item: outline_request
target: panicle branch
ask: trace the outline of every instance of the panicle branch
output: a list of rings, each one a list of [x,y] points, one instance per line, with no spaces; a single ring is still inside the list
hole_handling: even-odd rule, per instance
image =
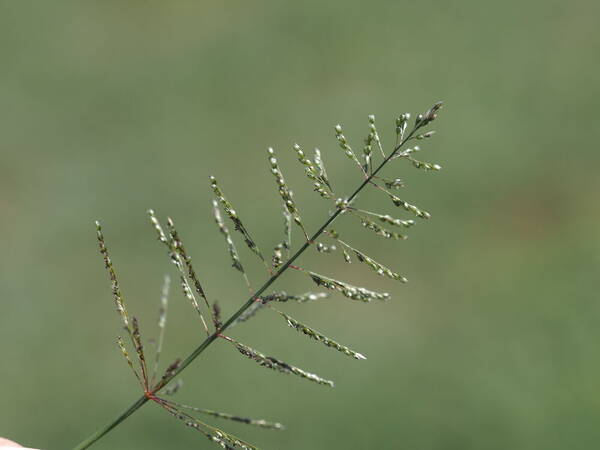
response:
[[[125,302],[121,292],[117,276],[112,263],[105,241],[100,223],[97,221],[95,222],[99,249],[105,263],[105,267],[108,272],[111,283],[112,293],[115,305],[123,323],[125,328],[130,336],[132,337],[132,331],[127,311],[125,306]]]
[[[307,240],[309,240],[309,238],[302,221],[299,211],[293,198],[293,194],[286,183],[278,164],[273,148],[269,147],[268,149],[269,161],[271,168],[271,172],[274,176],[278,187],[278,191],[289,213],[291,214],[294,221],[302,230]]]
[[[265,258],[255,242],[239,218],[237,213],[229,201],[225,197],[217,182],[216,178],[214,176],[210,176],[209,178],[212,189],[217,199],[220,203],[227,215],[234,224],[235,229],[241,233],[248,248],[264,263],[268,270],[268,266],[266,266]]]
[[[196,290],[203,298],[210,312],[209,304],[203,289],[191,265],[191,258],[188,257],[186,252],[176,230],[173,221],[168,218],[169,238],[165,233],[153,210],[149,209],[148,212],[151,222],[156,232],[159,242],[163,243],[167,249],[170,260],[176,267],[179,273],[180,283],[185,297],[189,300],[193,307],[199,315],[205,332],[209,335],[209,330],[201,310],[192,289],[189,284],[187,277],[190,277],[195,286]]]
[[[282,430],[286,427],[280,423],[268,421],[261,419],[253,419],[222,412],[215,411],[208,409],[200,408],[176,402],[170,401],[169,404],[182,408],[219,418],[243,423],[264,428],[278,430]]]
[[[286,314],[273,308],[277,312],[285,319],[290,327],[295,329],[299,332],[315,340],[344,354],[359,360],[365,360],[365,356],[329,338],[318,331],[299,322],[297,320]]]
[[[387,293],[381,293],[369,290],[365,288],[354,286],[348,283],[340,281],[312,272],[308,272],[311,278],[318,286],[322,286],[328,289],[334,290],[339,292],[346,297],[351,299],[365,302],[369,302],[373,300],[388,300],[391,296]]]
[[[332,191],[323,169],[317,166],[311,159],[306,156],[304,152],[298,144],[294,144],[293,148],[297,154],[299,162],[305,166],[305,173],[309,179],[313,181],[314,189],[321,197],[328,199],[332,198]]]
[[[315,374],[311,373],[270,356],[267,356],[256,350],[230,338],[226,339],[231,341],[239,352],[243,355],[257,362],[261,366],[286,374],[293,374],[319,384],[334,387],[333,381],[325,379]]]

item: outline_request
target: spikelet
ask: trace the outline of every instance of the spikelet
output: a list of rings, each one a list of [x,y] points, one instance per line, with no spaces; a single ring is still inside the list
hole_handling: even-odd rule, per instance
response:
[[[322,343],[327,346],[332,348],[344,354],[359,360],[363,360],[367,358],[360,353],[356,352],[345,346],[327,337],[321,333],[299,322],[283,312],[277,311],[280,314],[286,319],[288,325],[303,334]]]
[[[287,252],[289,258],[289,251],[291,250],[292,240],[292,216],[284,205],[283,209],[284,223],[284,240],[283,244]]]
[[[381,178],[381,179],[384,183],[385,186],[389,189],[400,189],[404,187],[404,183],[402,179],[398,178],[392,179]]]
[[[174,362],[169,365],[165,371],[159,382],[154,386],[153,391],[158,391],[168,383],[175,375],[181,364],[181,359],[177,358]]]
[[[431,137],[435,134],[435,131],[429,131],[427,132],[416,136],[414,137],[418,140],[427,139]]]
[[[345,249],[342,249],[343,256],[346,263],[350,264],[352,261],[351,257]]]
[[[421,151],[421,147],[417,145],[413,146],[415,147],[408,147],[394,155],[395,156],[391,159],[404,158],[411,158],[411,154]]]
[[[125,306],[125,302],[121,292],[117,276],[113,266],[112,261],[108,252],[100,223],[97,221],[95,222],[99,249],[105,263],[105,267],[108,272],[111,283],[112,293],[115,305],[123,323],[125,328],[130,336],[132,337],[132,332],[128,314]]]
[[[416,206],[409,203],[403,200],[391,193],[388,193],[391,199],[395,206],[400,207],[409,212],[420,218],[427,219],[431,217],[430,213],[421,210]]]
[[[213,323],[216,331],[217,330],[221,330],[222,325],[221,316],[221,309],[217,301],[215,301],[212,306],[213,316]]]
[[[317,182],[313,183],[314,188],[313,190],[319,194],[322,197],[327,199],[331,199],[332,195],[324,189],[324,187],[321,183]]]
[[[415,120],[415,126],[420,128],[427,125],[431,122],[437,118],[437,111],[443,106],[443,102],[436,102],[427,112],[418,115]]]
[[[245,310],[232,324],[230,327],[232,327],[242,322],[246,322],[247,321],[256,315],[258,311],[262,309],[266,304],[261,301],[255,301],[252,305]]]
[[[157,234],[158,240],[164,244],[168,244],[168,240],[160,223],[156,217],[155,214],[154,210],[150,209],[147,212],[150,218],[152,224]]]
[[[256,255],[264,262],[265,260],[260,250],[239,218],[236,211],[233,208],[231,204],[225,197],[221,189],[220,189],[214,176],[209,177],[211,187],[217,199],[221,204],[225,212],[232,222],[234,223],[235,229],[241,233],[246,244],[255,255]]]
[[[270,146],[268,149],[269,161],[271,168],[271,172],[274,176],[278,187],[278,191],[287,209],[292,216],[295,223],[300,226],[308,240],[308,236],[305,229],[297,207],[293,199],[293,195],[284,179],[273,150]]]
[[[368,256],[356,249],[349,247],[355,254],[358,260],[363,263],[367,265],[378,274],[405,283],[408,281],[405,277],[399,274],[394,272],[385,266],[377,262]]]
[[[333,381],[327,380],[315,374],[303,370],[297,367],[288,364],[273,357],[267,356],[241,343],[232,340],[238,351],[243,355],[255,361],[260,365],[267,368],[287,374],[294,374],[298,376],[322,385],[333,387],[334,385]]]
[[[365,172],[363,167],[357,158],[355,154],[352,149],[348,143],[346,138],[343,133],[341,125],[338,124],[334,127],[337,141],[338,141],[340,147],[344,152],[347,157],[352,160],[356,163],[363,173]]]
[[[333,195],[333,190],[330,183],[323,160],[322,159],[320,150],[317,148],[315,148],[313,160],[318,170],[319,177],[328,188]]]
[[[331,253],[336,250],[336,246],[334,245],[328,245],[321,243],[323,242],[318,242],[316,246],[316,250],[320,253]]]
[[[308,272],[311,278],[318,286],[322,286],[328,289],[334,290],[339,292],[346,297],[358,301],[369,302],[373,300],[388,300],[391,296],[387,293],[381,293],[369,290],[362,287],[357,287],[350,284],[329,278],[312,272]]]
[[[374,137],[373,133],[371,131],[365,139],[365,144],[363,148],[364,172],[370,172],[372,167],[372,145]]]
[[[405,113],[400,116],[401,117],[396,118],[396,126],[397,142],[401,141],[404,139],[404,135],[407,128],[408,122],[410,118],[410,114],[409,113]]]
[[[372,220],[366,217],[358,215],[359,219],[360,218],[362,226],[373,231],[378,235],[383,237],[389,239],[403,240],[407,238],[406,236],[398,233],[392,232],[382,227]]]
[[[326,293],[314,292],[309,292],[297,295],[288,294],[284,291],[280,291],[261,297],[260,299],[263,305],[269,303],[273,301],[278,302],[284,302],[293,301],[299,303],[304,303],[326,298],[330,295]]]
[[[268,421],[261,419],[253,419],[222,412],[219,412],[207,409],[192,406],[170,401],[169,403],[178,407],[186,409],[222,419],[230,420],[264,428],[278,430],[282,430],[286,428],[282,423]]]
[[[443,168],[440,165],[436,164],[429,163],[417,160],[411,157],[407,157],[412,163],[412,164],[415,168],[420,169],[427,171],[439,171]]]
[[[161,294],[159,314],[158,323],[159,328],[161,331],[165,329],[166,325],[169,294],[171,279],[168,275],[165,275]],[[160,337],[159,340],[160,343]]]
[[[172,395],[176,394],[183,385],[183,381],[179,378],[176,382],[171,384],[164,389],[163,393],[166,395],[172,396]]]
[[[157,235],[157,239],[166,246],[169,252],[169,256],[173,264],[183,273],[183,264],[173,244],[172,240],[167,237],[160,223],[155,214],[154,210],[150,209],[147,211],[152,225]]]
[[[215,221],[220,232],[224,237],[227,245],[227,249],[232,261],[232,266],[236,269],[242,273],[245,273],[244,269],[241,263],[237,250],[233,241],[232,240],[228,229],[225,225],[222,218],[217,200],[213,200],[213,213]]]
[[[284,257],[283,253],[284,247],[285,246],[281,243],[274,247],[274,251],[272,259],[272,266],[274,269],[278,269],[283,263]]]

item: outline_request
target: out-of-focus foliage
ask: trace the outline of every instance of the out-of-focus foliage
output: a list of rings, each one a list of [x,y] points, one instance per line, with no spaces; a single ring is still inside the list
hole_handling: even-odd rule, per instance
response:
[[[331,127],[340,122],[353,149],[362,149],[367,114],[376,114],[378,133],[384,145],[394,141],[394,118],[406,111],[417,112],[440,98],[446,105],[434,139],[422,142],[424,160],[441,164],[443,171],[429,174],[399,162],[385,171],[388,178],[402,178],[408,198],[432,213],[432,219],[410,228],[406,242],[380,239],[349,216],[337,229],[380,262],[400,269],[411,281],[404,285],[376,276],[332,253],[314,260],[318,271],[364,278],[364,284],[392,294],[391,302],[366,305],[337,297],[290,308],[291,315],[365,353],[369,359],[361,364],[324,350],[262,317],[234,329],[237,336],[270,354],[281,354],[337,382],[333,391],[261,369],[218,343],[183,374],[185,398],[200,407],[281,420],[289,429],[275,433],[230,425],[232,432],[267,449],[576,449],[587,450],[599,446],[600,312],[596,287],[600,264],[597,101],[600,96],[600,6],[593,1],[422,2],[274,2],[100,1],[0,1],[0,232],[2,237],[0,338],[0,434],[42,448],[69,448],[130,404],[139,394],[114,343],[118,330],[106,275],[96,251],[93,220],[101,218],[126,299],[151,334],[164,272],[173,270],[147,222],[146,209],[174,217],[211,299],[217,298],[226,317],[242,303],[247,291],[215,231],[207,174],[214,173],[263,249],[273,248],[281,239],[282,220],[265,221],[264,217],[280,217],[280,204],[264,154],[273,145],[309,232],[325,218],[327,204],[311,192],[292,146],[295,141],[310,153],[318,145],[337,191],[352,191],[358,168],[341,153]],[[190,448],[198,444],[198,436],[151,408],[144,408],[99,443],[96,448]],[[204,335],[187,303],[173,292],[164,358],[186,355]],[[306,286],[305,275],[290,273],[279,287],[293,293]],[[373,210],[397,213],[387,198],[372,195]],[[263,280],[258,267],[248,271],[255,284]],[[243,260],[252,260],[248,250],[237,244]]]

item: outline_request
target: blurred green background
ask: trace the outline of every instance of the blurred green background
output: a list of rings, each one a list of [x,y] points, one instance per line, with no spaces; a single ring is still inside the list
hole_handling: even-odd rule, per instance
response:
[[[231,333],[253,347],[336,381],[335,390],[263,369],[219,341],[184,373],[180,398],[195,405],[285,422],[288,431],[270,432],[222,422],[211,422],[267,449],[588,449],[600,446],[600,311],[596,295],[600,263],[598,115],[600,92],[600,5],[591,1],[330,2],[56,1],[0,0],[0,231],[2,237],[0,339],[0,434],[43,449],[68,449],[125,409],[140,393],[114,342],[120,327],[95,241],[93,220],[101,219],[131,312],[141,317],[142,331],[153,336],[162,275],[173,271],[146,218],[147,207],[174,218],[210,294],[229,315],[246,299],[244,284],[230,264],[211,216],[207,175],[214,174],[263,248],[269,251],[281,237],[279,202],[267,165],[265,148],[274,145],[311,231],[327,216],[328,204],[313,194],[291,150],[292,142],[321,149],[338,192],[352,192],[360,177],[335,144],[332,126],[341,122],[356,149],[367,131],[366,115],[375,113],[384,144],[393,142],[393,118],[403,112],[421,113],[438,99],[447,103],[420,158],[443,165],[442,173],[419,172],[400,160],[386,174],[406,179],[405,197],[433,213],[432,221],[418,223],[405,242],[386,242],[347,217],[337,227],[357,247],[410,277],[407,286],[380,278],[360,265],[345,266],[340,255],[307,254],[300,263],[324,273],[394,294],[390,303],[359,304],[337,296],[318,303],[285,306],[293,316],[369,356],[367,362],[354,361],[301,337],[268,311]],[[147,405],[94,447],[100,449],[214,448],[207,441],[154,406]],[[164,361],[187,354],[203,338],[200,326],[178,290],[173,292]],[[278,286],[294,293],[314,288],[310,281],[296,271],[286,275]],[[380,195],[368,192],[360,201],[376,210],[405,217]],[[245,250],[241,252],[256,286],[265,277]]]

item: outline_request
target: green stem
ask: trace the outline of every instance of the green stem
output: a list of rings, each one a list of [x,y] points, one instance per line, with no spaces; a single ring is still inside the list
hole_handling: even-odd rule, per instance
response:
[[[310,240],[304,243],[291,258],[280,267],[278,271],[274,274],[222,325],[221,329],[210,335],[186,358],[165,382],[162,387],[163,387],[179,374],[195,359],[214,341],[218,338],[223,331],[233,324],[239,316],[255,302],[257,298],[277,280],[293,263],[324,231],[344,210],[339,207],[313,235]],[[73,450],[79,450],[86,449],[109,432],[146,403],[150,399],[143,395],[123,413],[104,427],[87,438],[77,445]],[[375,170],[368,176],[363,181],[359,186],[347,199],[349,204],[390,160],[396,153],[413,135],[420,126],[416,126],[405,139],[403,139]]]

